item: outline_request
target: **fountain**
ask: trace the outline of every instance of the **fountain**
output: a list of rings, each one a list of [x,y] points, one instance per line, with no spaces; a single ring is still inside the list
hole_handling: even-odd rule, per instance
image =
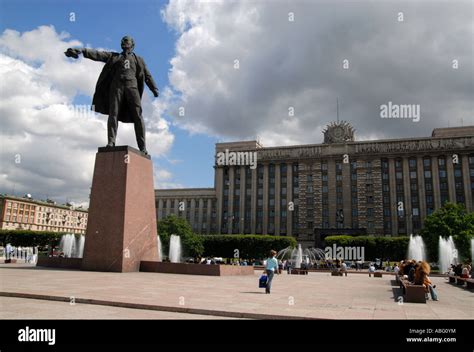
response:
[[[474,263],[474,238],[472,238],[471,241],[471,263]]]
[[[458,253],[453,240],[452,236],[447,237],[449,238],[444,238],[440,236],[439,239],[439,255],[440,273],[444,273],[448,272],[451,264],[458,264]]]
[[[297,268],[301,268],[301,264],[302,264],[304,260],[306,264],[310,264],[308,263],[315,260],[320,260],[325,258],[325,252],[318,248],[308,248],[303,250],[301,244],[297,244],[299,245],[295,248],[289,246],[278,252],[276,258],[281,260],[288,259],[292,263],[292,267]]]
[[[181,262],[181,252],[182,254],[180,236],[172,234],[170,238],[169,251],[169,258],[171,263],[177,263]]]
[[[417,235],[417,236],[410,235],[409,245],[408,250],[408,259],[413,259],[417,261],[424,261],[426,258],[425,246],[422,237]]]
[[[157,238],[158,254],[158,261],[162,262],[163,256],[162,245],[160,236],[158,234]]]
[[[81,235],[77,237],[73,234],[66,234],[61,237],[60,243],[59,248],[60,246],[60,250],[64,255],[64,257],[69,258],[82,258],[84,248],[85,236]]]
[[[81,235],[78,240],[78,246],[77,257],[82,259],[83,255],[85,240],[85,236],[83,235]]]

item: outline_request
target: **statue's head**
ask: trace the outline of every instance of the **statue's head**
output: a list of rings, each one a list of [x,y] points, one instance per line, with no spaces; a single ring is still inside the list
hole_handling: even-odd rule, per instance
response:
[[[121,40],[121,47],[123,51],[133,51],[135,44],[133,38],[130,36],[124,36]]]

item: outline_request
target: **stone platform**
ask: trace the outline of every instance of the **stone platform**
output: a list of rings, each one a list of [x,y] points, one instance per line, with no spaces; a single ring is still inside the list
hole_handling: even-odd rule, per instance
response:
[[[68,306],[72,296],[76,302],[75,308],[79,309],[84,304],[217,316],[244,318],[360,319],[474,319],[474,293],[464,288],[450,284],[445,277],[432,277],[433,283],[437,285],[439,301],[435,302],[429,300],[426,304],[412,303],[399,303],[398,298],[401,293],[398,285],[390,274],[381,278],[370,278],[366,275],[349,275],[345,277],[334,277],[327,273],[310,273],[306,275],[275,275],[271,294],[267,295],[258,286],[259,270],[253,275],[229,276],[210,276],[135,272],[118,274],[114,273],[43,268],[14,264],[0,264],[0,296],[17,297],[23,299],[26,305],[31,299],[53,300]],[[0,308],[0,318],[9,319],[5,311]],[[94,315],[91,307],[90,319],[99,318],[100,314]]]
[[[216,265],[193,264],[185,263],[176,263],[149,261],[141,261],[139,271],[146,272],[195,275],[220,276],[249,275],[254,275],[254,268],[251,266]],[[82,269],[82,258],[76,258],[46,257],[42,256],[38,258],[37,267],[42,267],[64,269]]]
[[[156,262],[142,261],[140,267],[140,271],[145,272],[165,273],[176,274],[200,275],[215,276],[224,276],[247,275],[254,275],[254,270],[252,266],[217,265],[194,264],[182,263]]]

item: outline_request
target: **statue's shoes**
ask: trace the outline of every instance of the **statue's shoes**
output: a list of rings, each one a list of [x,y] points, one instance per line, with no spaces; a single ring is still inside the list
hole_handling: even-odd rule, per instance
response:
[[[105,146],[106,148],[110,148],[115,147],[115,144],[112,144],[110,143]]]
[[[146,156],[150,155],[149,154],[146,149],[140,151]]]

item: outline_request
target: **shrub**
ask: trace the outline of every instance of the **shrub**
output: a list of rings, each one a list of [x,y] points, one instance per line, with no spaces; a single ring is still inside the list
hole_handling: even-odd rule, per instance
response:
[[[270,250],[274,250],[278,251],[290,246],[292,247],[296,246],[296,240],[292,237],[275,236],[265,235],[202,235],[201,237],[203,241],[204,249],[204,256],[213,256],[229,258],[233,258],[237,256],[240,258],[253,259],[263,258],[267,257]]]
[[[398,237],[370,236],[329,236],[325,238],[326,245],[331,247],[335,244],[342,247],[364,247],[364,252],[365,260],[375,260],[375,258],[380,258],[384,260],[388,258],[393,261],[405,259],[408,249],[409,238],[405,236]]]
[[[45,231],[19,230],[0,230],[0,242],[4,247],[8,242],[13,246],[18,246],[29,247],[38,246],[42,247],[48,245],[57,245],[61,237],[64,233]]]

